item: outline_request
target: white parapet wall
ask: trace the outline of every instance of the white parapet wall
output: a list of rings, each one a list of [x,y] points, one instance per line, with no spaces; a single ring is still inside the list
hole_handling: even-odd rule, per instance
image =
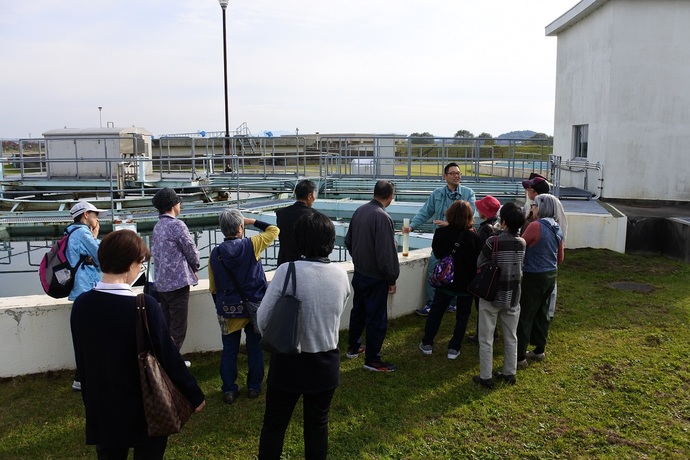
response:
[[[53,299],[45,295],[0,298],[0,378],[74,368],[75,364],[70,329],[71,302],[61,299]],[[188,333],[182,353],[216,351],[222,348],[220,332],[211,296],[208,290],[208,280],[200,280],[199,285],[192,288],[190,296]],[[426,271],[430,248],[414,250],[406,257],[399,255],[401,273],[397,283],[397,293],[388,299],[388,313],[390,318],[409,314],[424,302]],[[341,329],[347,329],[352,302],[351,296],[341,319]],[[351,280],[353,268],[351,263],[343,261],[343,265]],[[270,283],[272,272],[268,272],[267,277]]]

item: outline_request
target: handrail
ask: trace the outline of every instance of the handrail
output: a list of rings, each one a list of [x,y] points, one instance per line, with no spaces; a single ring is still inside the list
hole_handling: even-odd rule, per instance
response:
[[[227,155],[225,147],[226,137],[194,134],[174,135],[142,140],[140,136],[104,137],[63,137],[60,142],[72,142],[71,153],[58,158],[51,155],[55,139],[19,139],[17,151],[3,150],[0,169],[0,197],[13,197],[32,190],[40,194],[64,194],[109,193],[113,199],[111,209],[116,210],[115,198],[133,195],[143,196],[164,186],[180,189],[200,188],[203,192],[220,188],[226,193],[237,193],[237,198],[249,179],[272,183],[277,190],[284,191],[283,182],[303,177],[317,178],[321,184],[352,178],[369,179],[385,178],[401,181],[439,181],[445,164],[452,161],[460,164],[465,182],[520,181],[534,171],[547,175],[552,162],[550,154],[552,147],[548,140],[457,138],[418,138],[396,135],[381,136],[367,135],[296,135],[275,137],[239,136],[229,137]],[[559,177],[551,167],[552,182],[558,185]],[[122,143],[126,144],[128,152],[122,153]]]

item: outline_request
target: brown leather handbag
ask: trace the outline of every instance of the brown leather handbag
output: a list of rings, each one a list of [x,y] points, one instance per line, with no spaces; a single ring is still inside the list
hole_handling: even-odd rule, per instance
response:
[[[194,410],[190,402],[173,383],[157,359],[153,350],[146,312],[144,294],[139,294],[136,299],[136,318],[137,352],[138,362],[145,417],[147,422],[148,435],[152,437],[165,436],[179,432],[183,426],[191,416]]]

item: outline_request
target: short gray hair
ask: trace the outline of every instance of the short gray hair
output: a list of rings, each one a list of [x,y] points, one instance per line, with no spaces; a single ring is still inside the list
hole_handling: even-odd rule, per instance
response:
[[[538,209],[537,218],[552,218],[556,219],[558,210],[558,199],[554,195],[548,194],[540,194],[535,197],[534,202],[538,205]]]
[[[221,231],[225,237],[229,237],[236,236],[244,222],[244,218],[241,212],[235,208],[225,208],[219,218],[219,223]]]

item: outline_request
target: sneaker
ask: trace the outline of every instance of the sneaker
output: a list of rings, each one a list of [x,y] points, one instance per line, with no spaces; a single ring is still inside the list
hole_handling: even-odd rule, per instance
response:
[[[527,360],[538,361],[543,361],[545,358],[545,353],[535,353],[532,351],[530,351],[526,353],[525,357]]]
[[[428,305],[424,305],[424,306],[420,308],[415,310],[415,313],[420,316],[425,317],[429,315],[430,309],[431,307]]]
[[[459,355],[460,354],[460,350],[452,349],[448,349],[447,354],[447,358],[452,360],[456,359]]]
[[[526,369],[529,365],[529,364],[526,358],[522,360],[517,362],[517,369],[522,369],[522,370]]]
[[[495,372],[494,375],[498,380],[502,380],[508,384],[511,385],[515,385],[516,381],[516,379],[515,375],[508,375],[504,374],[501,372]]]
[[[388,362],[372,362],[370,363],[365,363],[363,367],[366,371],[367,370],[378,372],[392,372],[396,370],[396,366],[392,363]]]
[[[473,377],[473,381],[478,384],[488,389],[493,389],[495,385],[495,384],[492,378],[486,379],[481,379],[480,375],[476,375]]]
[[[185,360],[184,363],[187,368],[190,368],[191,366],[191,361]]]
[[[74,380],[72,384],[72,389],[76,391],[81,391],[81,382],[77,380]]]
[[[419,347],[423,354],[427,355],[431,355],[432,354],[433,346],[431,345],[424,345],[424,344],[420,342]]]
[[[449,305],[447,308],[447,312],[455,313],[457,309],[458,308],[454,305]]]
[[[357,358],[360,354],[365,353],[365,348],[360,346],[355,350],[348,348],[346,354],[346,358],[351,359]]]

